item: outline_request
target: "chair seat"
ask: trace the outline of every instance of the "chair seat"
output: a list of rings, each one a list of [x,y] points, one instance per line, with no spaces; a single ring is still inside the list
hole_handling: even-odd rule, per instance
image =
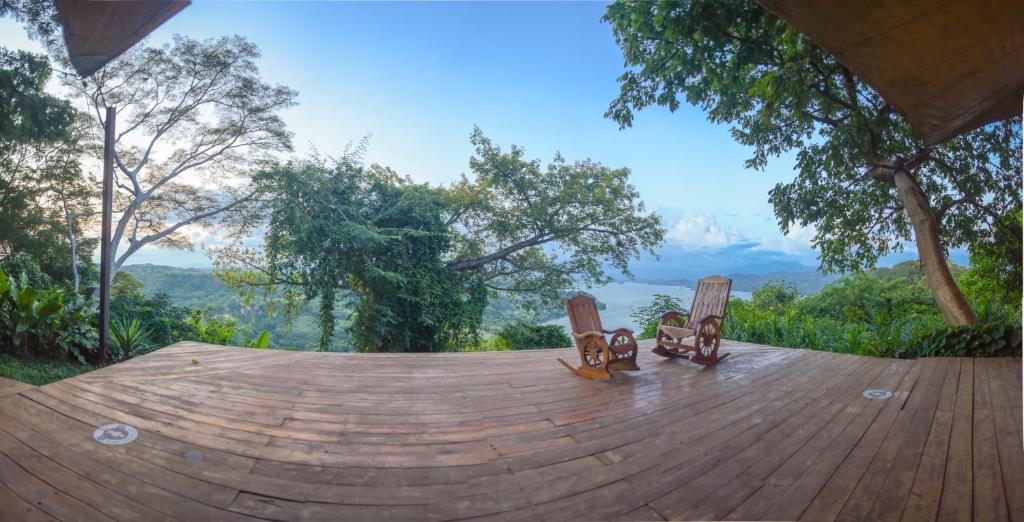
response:
[[[681,339],[692,336],[696,333],[694,329],[664,325],[659,325],[658,330],[675,339]]]

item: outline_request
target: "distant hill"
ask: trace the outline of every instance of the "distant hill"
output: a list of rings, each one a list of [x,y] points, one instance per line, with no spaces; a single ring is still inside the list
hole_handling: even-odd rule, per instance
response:
[[[807,295],[817,293],[825,286],[847,274],[823,274],[817,271],[789,271],[755,272],[770,265],[750,267],[750,272],[724,274],[733,280],[733,290],[750,292],[768,282],[782,280],[793,284],[801,294]],[[868,271],[869,274],[884,280],[890,280],[902,277],[913,283],[925,277],[923,265],[917,260],[907,260],[888,267],[880,267]],[[634,281],[643,283],[677,285],[695,288],[698,278],[645,278],[639,277]],[[950,269],[955,278],[967,268],[952,261],[948,261]]]
[[[819,292],[823,287],[842,276],[832,274],[826,275],[816,271],[788,272],[782,271],[766,273],[737,273],[725,274],[725,276],[733,280],[732,290],[750,292],[768,282],[782,280],[793,284],[801,294],[807,295]],[[637,279],[637,282],[671,285],[677,285],[695,288],[697,284],[697,279],[681,278],[677,279]]]

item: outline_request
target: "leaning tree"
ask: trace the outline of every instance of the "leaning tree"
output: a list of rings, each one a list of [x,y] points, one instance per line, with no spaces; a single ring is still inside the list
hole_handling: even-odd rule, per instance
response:
[[[280,111],[295,104],[297,93],[289,88],[264,82],[257,69],[258,48],[240,35],[203,41],[176,36],[172,42],[161,47],[137,46],[84,80],[68,75],[63,82],[79,96],[102,130],[107,106],[115,107],[117,115],[115,143],[115,221],[110,248],[114,272],[145,245],[189,249],[194,246],[184,227],[209,227],[247,220],[257,192],[250,179],[254,171],[277,152],[291,150],[291,136],[280,116]]]
[[[796,150],[796,178],[776,185],[769,195],[784,233],[794,225],[813,226],[823,270],[853,270],[873,265],[883,255],[902,248],[903,242],[914,239],[937,305],[949,324],[974,324],[977,318],[953,279],[946,261],[949,248],[990,244],[998,237],[1012,237],[1020,251],[1021,170],[1021,118],[998,122],[934,146],[925,146],[891,105],[828,52],[752,0],[685,0],[673,2],[619,1],[609,6],[606,17],[624,54],[627,70],[620,78],[620,93],[605,114],[624,127],[632,124],[634,111],[656,104],[676,110],[683,100],[703,108],[712,122],[731,124],[734,140],[754,148],[747,167],[762,169],[770,157]],[[1005,261],[1019,264],[1019,256]]]

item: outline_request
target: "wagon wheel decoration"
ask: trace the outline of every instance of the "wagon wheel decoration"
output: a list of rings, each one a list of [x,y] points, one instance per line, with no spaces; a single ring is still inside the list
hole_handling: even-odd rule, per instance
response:
[[[716,358],[721,339],[720,334],[720,329],[716,321],[708,320],[701,323],[695,335],[695,350],[699,353],[701,358],[707,360],[715,360]]]
[[[612,335],[609,345],[611,349],[613,359],[631,358],[633,352],[637,349],[635,341],[631,337],[621,333],[617,333]],[[624,346],[628,346],[632,344],[629,351],[619,352],[614,349],[615,347]]]
[[[581,352],[582,359],[585,364],[591,367],[602,367],[606,361],[606,353],[600,344],[597,339],[592,338],[587,340]]]

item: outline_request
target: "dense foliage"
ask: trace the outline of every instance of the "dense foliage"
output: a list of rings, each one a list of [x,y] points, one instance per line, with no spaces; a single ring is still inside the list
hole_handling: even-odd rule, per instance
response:
[[[650,339],[655,337],[658,325],[663,314],[670,311],[678,311],[684,313],[688,312],[686,308],[677,298],[664,294],[654,294],[651,304],[632,310],[631,317],[638,325],[642,325],[642,330],[636,337],[639,339]]]
[[[562,326],[556,325],[543,325],[529,324],[517,321],[504,326],[498,333],[499,344],[512,350],[568,347],[572,345],[572,341]]]
[[[814,295],[799,296],[784,282],[769,283],[756,290],[751,301],[731,299],[723,330],[724,338],[785,347],[806,348],[876,356],[907,357],[944,355],[957,356],[1020,355],[1020,305],[1008,315],[1003,307],[989,307],[977,301],[980,297],[968,294],[978,309],[983,311],[981,325],[966,327],[950,327],[945,324],[925,284],[922,270],[917,262],[906,262],[889,269],[882,269],[841,278]],[[954,266],[956,273],[967,274]]]
[[[181,340],[196,338],[197,334],[194,328],[188,321],[191,310],[184,307],[172,304],[167,294],[157,294],[151,297],[147,297],[140,292],[127,292],[125,293],[113,293],[110,306],[112,321],[128,323],[137,319],[144,326],[152,343],[159,346],[165,346]]]
[[[1011,285],[1020,288],[1021,258],[1021,119],[1017,117],[976,130],[937,145],[924,145],[892,106],[828,52],[756,2],[745,0],[620,1],[610,4],[605,18],[612,26],[629,68],[619,77],[621,89],[606,115],[624,126],[632,125],[634,112],[655,104],[676,110],[684,100],[705,110],[711,122],[730,124],[735,140],[754,149],[747,167],[762,169],[771,157],[795,151],[796,179],[775,186],[769,195],[784,233],[795,227],[812,227],[822,269],[847,272],[872,266],[880,257],[915,239],[938,304],[948,322],[970,324],[975,316],[945,268],[945,250],[963,246],[987,252],[996,272],[1016,275]]]
[[[543,171],[538,160],[528,161],[518,146],[505,153],[476,130],[471,139],[477,150],[470,163],[476,179],[465,178],[451,188],[415,184],[385,167],[360,165],[357,153],[332,162],[318,159],[290,162],[268,170],[255,178],[266,197],[264,250],[233,247],[219,250],[217,260],[223,278],[246,293],[262,286],[266,295],[320,300],[321,337],[317,348],[327,350],[334,336],[336,301],[345,298],[353,302],[348,332],[351,343],[360,351],[444,351],[479,342],[479,330],[488,301],[495,293],[515,296],[518,301],[535,304],[558,300],[576,282],[595,284],[608,281],[607,268],[628,272],[628,261],[644,251],[652,252],[664,236],[658,215],[646,212],[624,169],[611,169],[587,160],[570,164],[559,156]],[[281,287],[302,293],[279,293]]]
[[[95,367],[87,364],[82,364],[76,361],[62,361],[42,360],[30,357],[16,357],[0,352],[0,376],[33,385],[43,385],[81,374],[95,369]]]
[[[61,288],[36,288],[30,285],[25,277],[16,280],[0,271],[0,352],[21,357],[32,357],[46,359],[75,359],[82,363],[96,347],[96,333],[93,325],[94,313],[87,300],[71,291]]]

